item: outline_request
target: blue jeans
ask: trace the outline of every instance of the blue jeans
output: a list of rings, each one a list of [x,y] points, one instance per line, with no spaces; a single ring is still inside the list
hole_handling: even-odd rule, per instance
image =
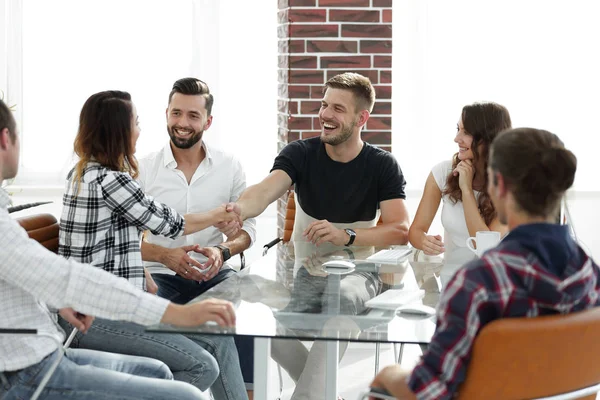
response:
[[[164,363],[151,359],[85,350],[68,349],[66,353],[42,393],[40,399],[51,400],[72,399],[101,400],[131,400],[136,399],[159,400],[171,398],[176,399],[205,399],[198,389],[188,384],[171,380],[173,376]],[[31,397],[54,359],[60,354],[56,351],[38,363],[16,372],[3,372],[0,384],[0,400],[24,399]]]
[[[215,400],[234,400],[245,399],[247,395],[240,370],[237,351],[232,338],[223,336],[192,334],[185,335],[176,334],[147,332],[143,326],[128,322],[118,321],[111,321],[97,318],[92,325],[87,334],[77,333],[71,347],[154,358],[163,362],[170,368],[176,380],[190,383],[203,391],[210,388]],[[71,325],[59,317],[59,324],[69,333],[72,329]]]
[[[196,282],[177,275],[159,274],[151,274],[159,288],[157,295],[178,304],[185,304],[229,277],[236,272],[231,269],[222,269],[217,275],[207,282]],[[235,336],[234,340],[240,356],[239,361],[243,378],[247,389],[253,389],[253,348],[254,350],[253,338],[244,336]]]

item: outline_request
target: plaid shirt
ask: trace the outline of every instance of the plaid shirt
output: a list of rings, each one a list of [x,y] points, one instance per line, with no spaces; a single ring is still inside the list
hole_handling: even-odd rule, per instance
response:
[[[60,223],[59,254],[72,259],[99,267],[118,276],[126,278],[135,286],[143,290],[146,289],[140,246],[141,235],[144,230],[149,230],[154,234],[174,238],[180,236],[184,229],[184,218],[174,210],[145,195],[137,182],[127,173],[112,171],[95,162],[90,162],[84,169],[78,192],[77,185],[73,185],[74,169],[69,173],[63,200],[63,209]]]
[[[472,261],[459,270],[445,288],[438,307],[436,332],[428,349],[409,377],[407,383],[418,399],[450,399],[464,380],[474,340],[483,326],[499,318],[514,317],[534,317],[539,315],[558,313],[566,314],[599,305],[600,283],[599,268],[570,237],[566,226],[546,224],[532,224],[518,227],[509,234],[497,248],[487,251],[482,258]]]
[[[46,305],[56,308],[72,307],[81,313],[109,319],[131,321],[139,324],[148,325],[159,323],[168,305],[168,301],[157,296],[145,293],[133,287],[127,280],[113,276],[101,270],[63,258],[49,251],[34,240],[28,238],[27,232],[12,219],[6,209],[9,203],[9,197],[4,190],[0,188],[0,284],[0,328],[28,328],[54,335],[59,340],[64,340],[64,334]],[[0,371],[14,371],[36,364],[49,354],[56,350],[57,344],[50,338],[34,335],[1,334],[0,339]]]

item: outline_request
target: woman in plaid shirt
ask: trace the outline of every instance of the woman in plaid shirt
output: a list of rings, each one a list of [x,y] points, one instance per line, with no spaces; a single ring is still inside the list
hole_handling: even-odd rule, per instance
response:
[[[554,224],[561,200],[574,181],[577,162],[575,155],[564,147],[558,137],[550,132],[528,128],[504,131],[492,143],[488,171],[488,193],[497,211],[500,222],[508,225],[510,232],[496,248],[487,251],[481,258],[468,263],[456,273],[443,293],[438,306],[436,331],[428,349],[410,374],[403,373],[398,365],[388,367],[381,371],[372,383],[373,387],[384,388],[398,399],[451,399],[464,380],[474,341],[480,330],[493,320],[510,317],[534,317],[539,315],[576,312],[599,305],[600,282],[598,266],[571,237],[568,227]]]
[[[60,222],[59,254],[77,261],[91,264],[126,279],[138,288],[155,292],[156,287],[144,270],[141,255],[140,242],[144,229],[154,234],[173,238],[196,232],[221,222],[237,220],[240,227],[242,222],[235,213],[227,213],[224,206],[208,212],[181,216],[175,210],[146,196],[134,178],[138,172],[134,153],[140,130],[136,109],[128,92],[108,91],[91,95],[81,110],[79,129],[73,146],[80,160],[68,175],[63,202],[63,210]],[[166,363],[171,369],[176,379],[191,383],[203,390],[211,388],[216,399],[244,399],[246,394],[232,337],[194,335],[156,334],[146,333],[141,325],[98,319],[86,335],[79,335],[74,345],[84,348],[156,358]],[[61,319],[61,325],[69,329],[67,322]]]

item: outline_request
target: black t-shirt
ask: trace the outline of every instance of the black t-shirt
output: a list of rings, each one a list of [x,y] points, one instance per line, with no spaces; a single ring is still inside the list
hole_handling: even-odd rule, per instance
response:
[[[346,163],[334,161],[327,155],[325,146],[318,137],[295,141],[287,145],[275,159],[272,170],[282,170],[288,174],[294,184],[300,206],[310,216],[317,219],[325,219],[334,223],[351,223],[359,221],[374,220],[380,202],[397,198],[406,199],[404,190],[406,183],[399,165],[391,153],[365,143],[359,155],[351,161]]]

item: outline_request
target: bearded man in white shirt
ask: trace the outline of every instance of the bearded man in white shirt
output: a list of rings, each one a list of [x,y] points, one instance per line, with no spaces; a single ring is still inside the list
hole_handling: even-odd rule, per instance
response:
[[[235,326],[235,313],[230,302],[211,299],[188,306],[181,306],[137,289],[126,280],[89,265],[83,265],[56,255],[28,237],[26,232],[9,215],[7,209],[10,199],[5,190],[0,188],[0,337],[0,399],[31,398],[46,373],[59,355],[57,348],[64,336],[48,306],[59,309],[61,316],[83,332],[88,330],[95,316],[109,319],[129,321],[145,325],[156,324],[160,322],[182,326],[195,326],[211,320],[230,326]],[[202,392],[187,383],[171,381],[173,375],[162,362],[145,358],[69,348],[41,393],[41,399],[53,400],[64,399],[104,399],[121,397],[158,400],[167,398],[188,399],[203,399]],[[5,103],[0,100],[0,183],[17,175],[19,161],[19,141],[14,118]],[[39,335],[29,335],[1,332],[5,330],[36,329]]]
[[[237,200],[246,187],[245,174],[239,161],[233,156],[203,141],[204,132],[211,127],[213,118],[211,114],[214,98],[205,82],[195,78],[182,78],[175,82],[170,93],[166,114],[169,142],[158,152],[139,160],[139,172],[138,181],[143,190],[157,200],[173,208],[180,213],[199,212]],[[184,304],[236,273],[226,262],[233,256],[241,253],[252,245],[256,237],[255,218],[244,220],[242,228],[233,237],[234,224],[208,228],[200,232],[173,240],[147,233],[141,248],[144,263],[158,286],[157,295],[179,304]],[[246,389],[252,391],[252,360],[240,356]],[[247,347],[247,339],[235,336],[236,346]]]
[[[206,83],[196,78],[184,78],[175,82],[169,96],[169,101],[166,113],[167,125],[170,141],[159,151],[139,161],[139,183],[143,190],[157,200],[183,213],[204,211],[237,200],[246,187],[245,175],[240,163],[236,158],[215,147],[208,145],[203,139],[204,132],[210,128],[213,118],[211,114],[214,99]],[[227,226],[211,227],[197,233],[176,239],[156,236],[148,232],[142,245],[142,258],[158,286],[158,295],[178,303],[185,303],[219,283],[235,272],[226,262],[233,256],[249,248],[255,237],[255,219],[248,219],[233,237],[228,235],[233,229]]]

